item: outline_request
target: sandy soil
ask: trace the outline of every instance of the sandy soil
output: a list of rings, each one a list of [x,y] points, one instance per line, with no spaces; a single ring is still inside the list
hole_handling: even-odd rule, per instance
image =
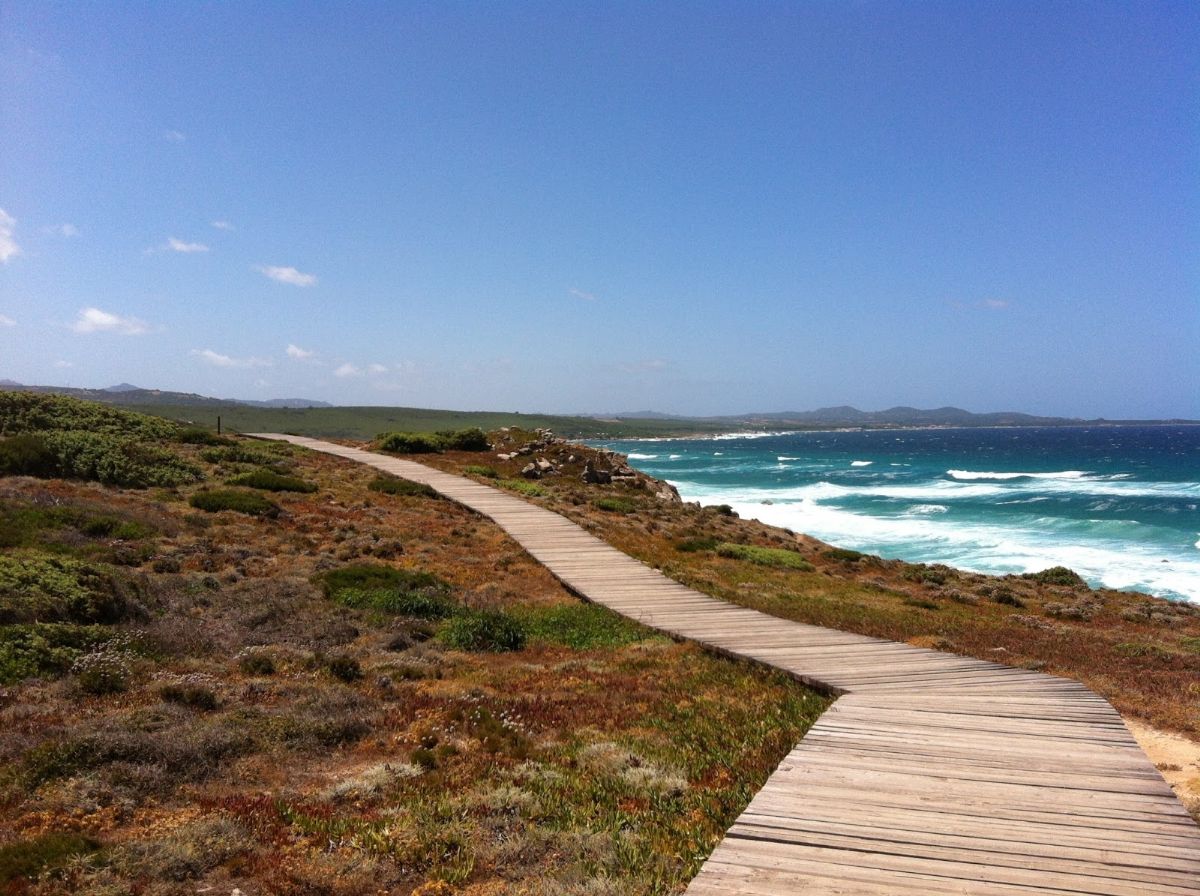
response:
[[[1145,752],[1193,816],[1200,820],[1200,744],[1181,735],[1161,730],[1126,718],[1125,723]]]

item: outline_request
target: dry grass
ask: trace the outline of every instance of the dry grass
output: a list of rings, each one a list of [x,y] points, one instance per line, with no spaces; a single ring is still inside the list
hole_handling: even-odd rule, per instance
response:
[[[86,628],[89,637],[57,649],[84,655],[86,664],[45,665],[42,679],[23,678],[0,689],[0,845],[12,874],[0,887],[12,893],[194,893],[202,890],[284,893],[677,893],[767,775],[828,704],[787,679],[655,636],[598,608],[583,607],[497,527],[449,501],[372,490],[373,471],[322,455],[252,444],[236,450],[175,446],[207,472],[202,484],[147,493],[53,480],[1,479],[3,556],[55,557],[97,564],[137,598],[138,612]],[[354,564],[378,564],[438,578],[461,619],[503,614],[526,633],[524,648],[503,653],[450,651],[437,636],[451,620],[403,616],[394,600],[334,600],[321,589],[322,573]],[[315,493],[278,492],[276,518],[196,511],[187,502],[198,490],[267,464],[318,486]],[[103,686],[84,687],[86,670],[103,670]]]

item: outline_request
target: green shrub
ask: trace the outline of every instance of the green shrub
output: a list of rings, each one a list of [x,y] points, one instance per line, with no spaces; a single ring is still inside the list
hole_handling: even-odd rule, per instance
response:
[[[471,610],[450,618],[443,626],[437,635],[439,642],[452,649],[476,652],[500,652],[521,650],[525,645],[526,635],[523,627],[518,619],[506,613],[497,611],[477,611]]]
[[[633,513],[636,509],[636,505],[630,500],[625,498],[611,497],[604,497],[593,500],[593,505],[598,509],[608,512],[624,514]]]
[[[112,630],[96,625],[86,626],[58,623],[34,623],[0,626],[0,683],[5,685],[36,677],[43,678],[58,677],[67,673],[80,655],[95,650],[113,636]]]
[[[1055,566],[1039,572],[1023,574],[1022,578],[1039,582],[1040,584],[1067,586],[1077,586],[1086,585],[1084,579],[1074,571],[1064,566]]]
[[[0,883],[9,883],[21,878],[34,879],[47,872],[60,868],[76,857],[91,854],[100,850],[100,844],[92,838],[74,832],[50,832],[25,840],[20,840],[0,846]]]
[[[442,439],[434,433],[397,433],[379,435],[377,446],[379,450],[397,454],[415,454],[440,453],[443,449]]]
[[[191,496],[189,500],[190,505],[203,511],[213,513],[228,510],[254,516],[277,517],[281,508],[257,493],[228,489],[219,489],[199,492]]]
[[[432,498],[440,498],[439,492],[426,484],[414,482],[400,477],[384,475],[376,477],[367,485],[370,490],[385,494]]]
[[[530,497],[541,497],[546,495],[546,491],[540,486],[535,483],[519,479],[501,479],[496,483],[501,487],[514,492]]]
[[[124,541],[134,541],[150,537],[155,532],[147,523],[106,515],[96,515],[87,510],[66,506],[54,506],[22,505],[15,502],[4,502],[0,507],[0,548],[29,546],[37,543],[44,532],[73,529],[90,538],[109,538]],[[62,547],[55,544],[55,551]]]
[[[722,504],[711,507],[715,512],[721,515],[733,517],[737,518],[738,516],[737,512],[728,504]]]
[[[767,567],[785,568],[803,571],[812,571],[814,567],[798,553],[790,550],[729,543],[720,543],[715,550],[719,556],[746,561]]]
[[[647,635],[646,630],[602,606],[582,602],[529,609],[519,615],[527,637],[581,650],[605,647],[617,647],[644,639]]]
[[[448,430],[440,431],[436,434],[445,450],[470,451],[486,451],[491,448],[486,435],[480,428],[470,428],[454,431]]]
[[[265,468],[244,474],[228,480],[228,484],[275,492],[289,492],[312,493],[317,492],[317,486],[297,477],[284,475]]]
[[[234,440],[202,427],[189,427],[183,429],[176,435],[175,439],[178,443],[211,446],[230,446],[235,444]]]
[[[715,550],[720,543],[718,539],[713,537],[692,537],[677,542],[674,546],[677,551],[688,553],[694,553]]]
[[[173,487],[203,479],[202,471],[170,450],[136,439],[99,432],[81,431],[58,431],[41,434],[47,446],[58,457],[58,475],[130,488]]]
[[[0,440],[0,475],[24,475],[45,478],[52,478],[60,475],[60,465],[58,457],[42,436],[30,433],[24,433]]]
[[[81,400],[69,396],[23,391],[0,391],[0,437],[26,432],[43,432],[75,430],[96,434],[109,434],[136,440],[169,440],[175,437],[180,429],[179,425],[164,419],[132,412],[101,403]]]
[[[276,672],[276,665],[270,653],[262,650],[247,649],[240,654],[238,658],[239,667],[244,674],[256,676],[270,676]]]
[[[401,569],[377,564],[358,564],[328,571],[318,578],[327,597],[345,606],[430,619],[441,619],[453,614],[458,606],[449,598],[450,586],[445,581],[428,572]]]
[[[997,586],[991,593],[991,599],[998,604],[1019,608],[1025,608],[1025,603],[1018,596],[1009,589],[1002,586]]]
[[[865,554],[854,550],[834,547],[828,549],[823,552],[824,556],[830,559],[849,564],[856,563],[864,558]]]
[[[906,597],[901,601],[905,605],[935,611],[939,610],[940,606],[935,602],[925,599],[920,598]]]
[[[140,615],[143,611],[135,599],[136,591],[131,583],[106,567],[66,558],[40,554],[0,555],[0,624],[47,622],[90,623],[114,623]]]
[[[1186,650],[1191,652],[1200,654],[1200,637],[1183,637],[1180,642],[1181,647]]]
[[[472,475],[490,479],[499,479],[500,473],[490,466],[476,465],[468,465],[463,468],[463,472],[468,475]]]

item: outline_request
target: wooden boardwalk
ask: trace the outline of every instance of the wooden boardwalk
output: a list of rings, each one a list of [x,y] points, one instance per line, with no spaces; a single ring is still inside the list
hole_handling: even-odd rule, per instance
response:
[[[697,593],[609,546],[561,516],[493,488],[415,463],[303,437],[261,434],[361,462],[429,486],[492,519],[576,593],[653,628],[788,671],[801,680],[841,695],[767,781],[687,888],[687,896],[866,894],[1200,894],[1200,832],[1108,703],[1076,681],[772,617]]]

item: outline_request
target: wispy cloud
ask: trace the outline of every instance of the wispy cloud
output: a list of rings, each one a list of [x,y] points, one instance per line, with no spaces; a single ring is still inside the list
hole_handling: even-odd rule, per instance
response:
[[[232,231],[236,229],[231,222],[224,220],[215,220],[211,222],[211,226],[216,229],[226,231]]]
[[[256,269],[269,278],[278,282],[303,287],[311,286],[317,284],[317,276],[301,272],[294,267],[286,266],[258,266]]]
[[[0,263],[6,264],[13,258],[21,254],[21,250],[15,240],[14,233],[17,220],[0,208]]]
[[[372,363],[367,368],[370,373],[375,374],[382,374],[388,371],[388,366],[378,363]]]
[[[190,354],[213,366],[224,368],[257,368],[273,366],[273,362],[268,359],[263,359],[254,357],[238,359],[206,348],[207,349],[192,349]]]
[[[87,334],[103,332],[124,335],[141,335],[149,332],[149,326],[143,321],[135,317],[124,317],[93,307],[88,307],[80,310],[75,320],[70,326],[73,331],[80,334]]]
[[[647,360],[624,362],[617,365],[619,371],[629,374],[643,374],[660,371],[668,367],[668,362],[661,359],[647,359]]]
[[[16,321],[12,318],[4,314],[0,314],[0,327],[12,327],[16,326]]]
[[[70,368],[74,366],[73,362],[65,360],[56,360],[53,366],[58,369],[65,369]]]
[[[288,357],[293,359],[302,361],[312,359],[316,355],[314,351],[304,349],[294,344],[289,344],[285,350]]]
[[[180,143],[186,141],[187,135],[181,131],[172,129],[164,132],[163,137],[166,141]]]
[[[59,225],[43,227],[42,232],[47,234],[59,236],[66,238],[72,238],[78,236],[80,232],[72,223],[64,223]]]
[[[198,242],[188,242],[180,240],[174,237],[169,237],[166,246],[169,251],[188,254],[209,252],[209,246]]]
[[[568,291],[570,295],[585,301],[596,301],[598,297],[594,294],[577,288],[570,288]]]
[[[359,368],[348,362],[341,365],[333,371],[334,375],[341,378],[360,376],[363,371]]]

